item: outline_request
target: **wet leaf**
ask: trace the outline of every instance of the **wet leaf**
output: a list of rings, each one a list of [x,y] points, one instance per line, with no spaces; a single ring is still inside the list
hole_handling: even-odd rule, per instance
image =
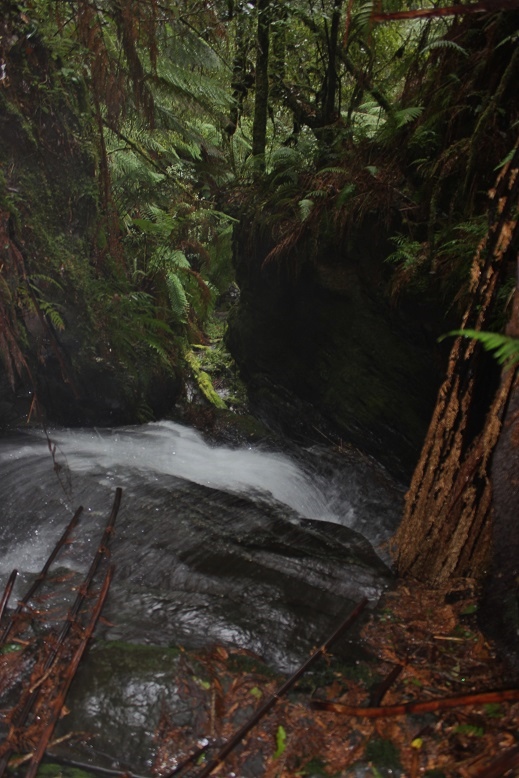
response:
[[[284,753],[286,746],[286,732],[283,726],[281,725],[277,728],[276,741],[276,750],[274,754],[274,758],[278,758]]]

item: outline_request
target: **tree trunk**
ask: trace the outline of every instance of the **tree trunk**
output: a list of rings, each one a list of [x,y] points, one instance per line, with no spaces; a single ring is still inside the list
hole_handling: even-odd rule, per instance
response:
[[[322,108],[322,121],[323,125],[327,125],[335,121],[337,85],[338,87],[337,61],[338,41],[339,27],[341,12],[342,0],[334,0],[334,7],[329,31],[327,35],[328,60],[324,86]]]
[[[248,45],[246,33],[246,19],[243,8],[243,3],[240,2],[231,10],[236,20],[236,26],[235,41],[236,51],[233,59],[232,80],[231,85],[233,92],[229,118],[229,123],[225,129],[230,138],[236,132],[243,109],[243,105],[249,89],[252,85],[252,79],[247,71],[247,61]]]
[[[257,160],[256,168],[264,171],[265,163],[266,134],[268,111],[269,87],[269,44],[270,40],[269,31],[270,0],[259,0],[258,5],[257,47],[255,89],[255,104],[252,137],[252,155]]]
[[[515,670],[519,674],[519,372],[516,372],[510,398],[503,420],[502,431],[497,444],[492,463],[493,503],[493,558],[480,609],[480,619],[483,627],[499,644],[503,653],[511,662]],[[519,338],[519,255],[517,261],[517,282],[512,316],[506,332],[509,336]]]
[[[482,577],[490,558],[492,499],[491,460],[501,432],[502,422],[514,385],[515,369],[504,370],[500,384],[493,391],[488,382],[489,361],[477,342],[458,337],[451,351],[446,378],[440,390],[430,426],[406,499],[404,517],[394,539],[396,568],[400,574],[438,583],[452,576]],[[490,196],[494,204],[488,232],[477,253],[472,268],[473,293],[471,303],[463,318],[463,328],[486,329],[491,318],[498,288],[518,237],[517,209],[519,185],[519,150],[516,145],[514,157],[503,169]]]

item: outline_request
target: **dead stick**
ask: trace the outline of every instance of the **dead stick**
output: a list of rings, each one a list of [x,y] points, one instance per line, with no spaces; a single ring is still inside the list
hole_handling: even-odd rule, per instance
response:
[[[94,630],[100,615],[110,587],[114,569],[111,565],[106,573],[98,599],[82,638],[72,657],[65,680],[57,696],[51,704],[51,710],[50,719],[43,732],[33,755],[25,778],[35,778],[38,768],[51,738],[62,709],[72,681],[76,673],[85,650]]]
[[[76,511],[54,548],[36,579],[24,596],[19,602],[10,619],[0,636],[0,645],[5,643],[14,623],[16,616],[19,615],[22,609],[34,595],[37,590],[45,579],[52,564],[67,541],[72,531],[75,527],[83,510],[81,505]]]
[[[227,742],[213,759],[202,769],[196,778],[206,778],[224,761],[227,756],[241,741],[246,735],[274,706],[277,702],[296,682],[318,658],[326,653],[329,648],[340,636],[345,630],[349,628],[362,613],[368,602],[366,598],[364,598],[321,647],[316,650],[300,667],[256,712]]]
[[[396,665],[387,676],[387,677],[373,688],[371,692],[369,701],[370,707],[379,706],[388,690],[396,680],[403,670],[403,665]]]
[[[9,578],[3,594],[2,599],[0,603],[0,622],[3,616],[3,615],[11,594],[17,575],[17,570],[13,570]],[[3,642],[0,638],[0,646]]]
[[[149,778],[137,774],[125,769],[118,770],[94,765],[89,763],[84,763],[68,759],[59,755],[46,751],[43,761],[53,762],[61,765],[70,767],[87,772],[108,776],[114,776],[114,778]]]
[[[377,718],[399,716],[409,714],[439,711],[461,706],[478,705],[493,703],[498,703],[510,700],[519,700],[519,689],[512,689],[502,691],[484,692],[430,700],[413,702],[398,705],[374,707],[360,707],[322,700],[311,700],[311,707],[317,709],[355,717]]]

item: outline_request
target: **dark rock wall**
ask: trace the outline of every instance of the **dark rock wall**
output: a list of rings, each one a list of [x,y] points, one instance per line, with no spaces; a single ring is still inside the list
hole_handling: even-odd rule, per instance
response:
[[[388,288],[388,269],[383,260],[391,252],[387,242],[375,227],[376,217],[346,242],[323,242],[299,248],[296,255],[264,264],[264,258],[272,247],[263,227],[243,222],[236,236],[235,259],[241,298],[229,322],[228,345],[250,389],[252,403],[275,423],[302,437],[319,439],[315,425],[338,441],[350,442],[373,454],[397,471],[408,474],[414,465],[429,421],[441,375],[442,361],[434,333],[446,330],[425,305],[410,312],[392,305]]]

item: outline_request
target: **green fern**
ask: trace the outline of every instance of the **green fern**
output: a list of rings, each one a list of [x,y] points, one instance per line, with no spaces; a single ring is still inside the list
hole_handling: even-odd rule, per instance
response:
[[[172,270],[168,270],[166,273],[166,280],[169,299],[172,311],[182,323],[186,323],[189,309],[189,303],[182,283],[178,275]]]
[[[59,331],[63,331],[65,328],[65,324],[62,317],[56,308],[52,303],[40,299],[38,302],[39,307],[48,320],[49,320],[54,328]]]
[[[301,221],[306,221],[310,215],[313,209],[314,205],[314,201],[308,198],[304,198],[298,202],[299,209]]]
[[[400,128],[409,123],[417,119],[423,112],[424,108],[420,106],[412,106],[394,112],[394,119],[396,123],[397,128]]]
[[[337,206],[340,207],[344,206],[347,201],[352,197],[356,190],[356,187],[354,183],[348,183],[342,188],[337,197]]]
[[[519,364],[519,338],[513,338],[502,334],[470,329],[453,330],[439,340],[442,340],[449,336],[460,336],[474,339],[481,343],[484,349],[492,353],[499,364],[509,367]]]
[[[424,47],[421,51],[422,55],[430,50],[439,49],[447,49],[454,50],[460,53],[465,57],[469,56],[467,50],[455,42],[450,40],[441,39],[433,41]]]
[[[391,238],[391,241],[396,245],[396,250],[386,257],[385,262],[392,264],[398,265],[407,270],[423,263],[424,247],[422,243],[415,241],[404,235],[400,234]]]

